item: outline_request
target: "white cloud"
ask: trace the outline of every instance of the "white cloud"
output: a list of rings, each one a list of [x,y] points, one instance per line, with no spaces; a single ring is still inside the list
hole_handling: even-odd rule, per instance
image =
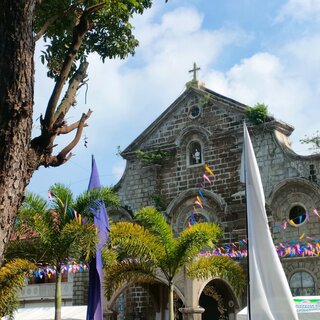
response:
[[[204,29],[204,13],[208,22],[212,18],[210,12],[200,13],[200,9],[182,7],[166,12],[167,6],[158,2],[143,15],[135,17],[136,35],[140,42],[134,57],[123,60],[106,61],[103,65],[97,56],[90,56],[88,91],[86,105],[84,90],[78,95],[78,104],[69,121],[77,120],[81,112],[91,107],[94,111],[84,132],[88,138],[88,148],[84,147],[82,141],[75,149],[76,156],[70,164],[53,170],[41,170],[41,178],[33,180],[33,189],[47,190],[51,182],[65,182],[71,185],[76,192],[86,189],[89,175],[91,154],[95,154],[100,166],[105,165],[106,172],[101,171],[101,175],[106,176],[106,182],[115,184],[120,177],[123,166],[115,156],[118,144],[123,149],[137,137],[166,108],[183,92],[185,83],[192,78],[188,73],[194,61],[201,67],[200,79],[205,81],[208,88],[249,105],[261,102],[268,104],[270,112],[277,118],[294,125],[297,129],[293,137],[296,141],[306,133],[310,134],[318,129],[320,90],[320,58],[317,54],[320,50],[320,36],[309,28],[308,35],[298,39],[281,39],[282,43],[272,41],[272,33],[257,35],[256,29],[244,30],[233,27],[223,27],[216,29],[208,24]],[[278,15],[278,21],[283,21],[279,28],[288,27],[287,18],[303,21],[310,28],[309,20],[319,13],[320,0],[314,2],[310,0],[296,1],[290,0],[281,9]],[[36,81],[36,101],[37,105],[36,116],[40,114],[47,103],[52,86],[44,76],[46,71],[38,67]],[[260,37],[270,37],[268,49],[261,49]],[[221,63],[225,56],[238,59],[234,65],[229,61],[225,64]],[[42,179],[51,173],[50,179]],[[79,182],[79,174],[83,182]]]
[[[316,131],[318,125],[316,121],[311,120],[313,116],[320,117],[320,108],[316,108],[319,98],[319,93],[315,93],[309,83],[312,79],[317,86],[320,82],[315,78],[302,77],[293,69],[292,58],[289,54],[283,58],[266,52],[255,54],[251,57],[242,61],[233,67],[226,73],[213,72],[206,81],[208,87],[248,105],[252,106],[258,102],[267,104],[269,107],[269,112],[278,119],[295,126],[297,129],[293,136],[294,146],[298,152],[307,148],[300,146],[298,140],[306,133],[310,134]]]
[[[222,51],[229,45],[245,37],[244,33],[238,30],[230,30],[224,29],[212,31],[201,29],[202,16],[196,9],[180,8],[166,14],[157,23],[149,19],[140,19],[136,30],[140,43],[136,56],[126,61],[107,61],[103,66],[96,56],[91,58],[89,91],[88,95],[90,103],[93,102],[98,122],[111,121],[110,125],[114,127],[122,124],[125,118],[135,119],[135,126],[140,123],[144,126],[150,123],[150,118],[155,119],[184,89],[184,84],[192,78],[188,72],[195,60],[204,72],[208,66],[217,60]]]
[[[320,20],[320,0],[288,0],[288,2],[281,7],[276,17],[276,21],[281,22],[285,21],[286,18],[291,18],[295,20],[300,22],[314,20]]]
[[[299,38],[291,41],[284,45],[281,49],[281,56],[287,57],[286,62],[288,66],[293,72],[298,73],[306,79],[310,79],[313,84],[315,79],[319,83],[318,77],[320,70],[320,55],[316,53],[320,52],[320,34],[312,34],[312,35]]]

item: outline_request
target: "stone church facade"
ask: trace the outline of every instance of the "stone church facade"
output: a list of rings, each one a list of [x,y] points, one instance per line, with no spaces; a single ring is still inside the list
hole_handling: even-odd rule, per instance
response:
[[[145,206],[156,206],[166,217],[176,233],[180,232],[190,224],[190,212],[195,210],[194,216],[197,221],[212,221],[220,225],[224,232],[224,237],[219,245],[223,247],[241,243],[246,240],[245,221],[245,192],[239,176],[243,139],[243,120],[247,123],[259,166],[265,194],[268,219],[274,241],[283,252],[282,263],[292,291],[294,295],[318,295],[320,288],[320,266],[317,254],[317,239],[320,239],[320,155],[301,156],[294,153],[290,146],[289,138],[294,129],[289,125],[272,117],[268,117],[266,122],[258,125],[251,122],[246,115],[246,105],[207,89],[199,81],[192,81],[181,95],[146,129],[122,152],[122,156],[127,162],[125,172],[116,187],[122,203],[122,210],[108,213],[116,220],[131,220],[133,212]],[[235,319],[235,314],[246,305],[245,292],[242,297],[236,296],[232,288],[223,279],[208,279],[204,281],[191,281],[181,274],[175,287],[176,319]],[[114,318],[117,310],[118,319],[166,319],[167,298],[165,287],[160,282],[157,286],[125,287],[117,291],[105,306],[110,318]],[[203,180],[204,168],[205,164],[209,166],[215,175],[210,177],[211,183]],[[203,208],[193,204],[200,188],[203,194]],[[132,306],[132,312],[121,310],[121,305]],[[246,259],[239,259],[239,263],[246,269]]]

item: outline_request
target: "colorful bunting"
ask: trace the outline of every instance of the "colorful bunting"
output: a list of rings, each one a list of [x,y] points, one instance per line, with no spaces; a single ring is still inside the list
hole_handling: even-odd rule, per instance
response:
[[[213,172],[211,170],[206,163],[204,167],[205,169],[210,175],[214,176]]]
[[[320,240],[314,240],[314,242],[299,243],[295,240],[291,240],[291,242],[281,242],[275,246],[279,257],[293,257],[316,256],[320,256]],[[214,250],[210,251],[201,252],[198,256],[212,256],[216,255],[223,256],[228,256],[232,258],[239,258],[239,259],[247,257],[247,248],[244,244],[246,243],[245,239],[240,241],[225,245],[223,247],[219,247]],[[302,234],[299,239],[300,240],[306,238],[310,239],[310,237],[305,237],[305,234]]]
[[[203,176],[204,180],[205,180],[209,183],[211,184],[211,181],[209,177],[205,174],[203,174]]]
[[[66,263],[62,265],[61,272],[62,274],[66,272],[69,273],[83,272],[89,269],[88,265],[83,263],[83,262],[70,261],[70,262],[66,261]],[[49,278],[52,276],[56,275],[56,269],[57,268],[46,265],[39,264],[37,269],[30,273],[34,275],[34,276],[41,279],[46,276]]]
[[[205,184],[207,181],[210,185],[212,182],[206,173],[203,173],[202,176],[202,181],[199,182],[199,189],[197,190],[197,194],[195,198],[194,204],[198,206],[203,209],[203,203],[205,200],[203,193],[203,191],[205,188]],[[194,224],[196,223],[194,216],[194,211],[196,211],[195,207],[193,207],[193,210],[195,210],[191,212],[189,217],[188,220],[188,225],[189,227]],[[205,164],[204,168],[207,173],[212,176],[214,176],[214,174],[207,164]]]

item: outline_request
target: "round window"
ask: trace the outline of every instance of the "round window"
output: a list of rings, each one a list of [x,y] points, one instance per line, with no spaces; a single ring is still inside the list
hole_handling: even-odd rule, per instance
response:
[[[289,220],[291,224],[297,226],[302,224],[306,219],[306,215],[307,215],[306,211],[303,207],[299,205],[296,205],[292,207],[289,213]]]
[[[189,111],[189,117],[193,119],[197,118],[200,115],[201,111],[200,107],[196,105],[195,105],[191,107]]]

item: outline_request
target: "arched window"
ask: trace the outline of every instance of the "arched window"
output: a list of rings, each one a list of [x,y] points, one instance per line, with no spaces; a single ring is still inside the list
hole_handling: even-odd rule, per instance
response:
[[[189,161],[188,165],[192,166],[193,165],[198,165],[203,164],[203,150],[201,145],[200,142],[196,141],[192,141],[188,146],[188,161]]]
[[[191,210],[190,212],[191,213],[187,215],[187,218],[185,222],[184,228],[185,228],[189,227],[198,223],[208,222],[208,218],[205,216],[203,212],[199,212]]]
[[[298,271],[293,274],[290,279],[289,285],[293,296],[306,296],[315,295],[315,283],[313,278],[311,274],[307,272],[303,271]]]

